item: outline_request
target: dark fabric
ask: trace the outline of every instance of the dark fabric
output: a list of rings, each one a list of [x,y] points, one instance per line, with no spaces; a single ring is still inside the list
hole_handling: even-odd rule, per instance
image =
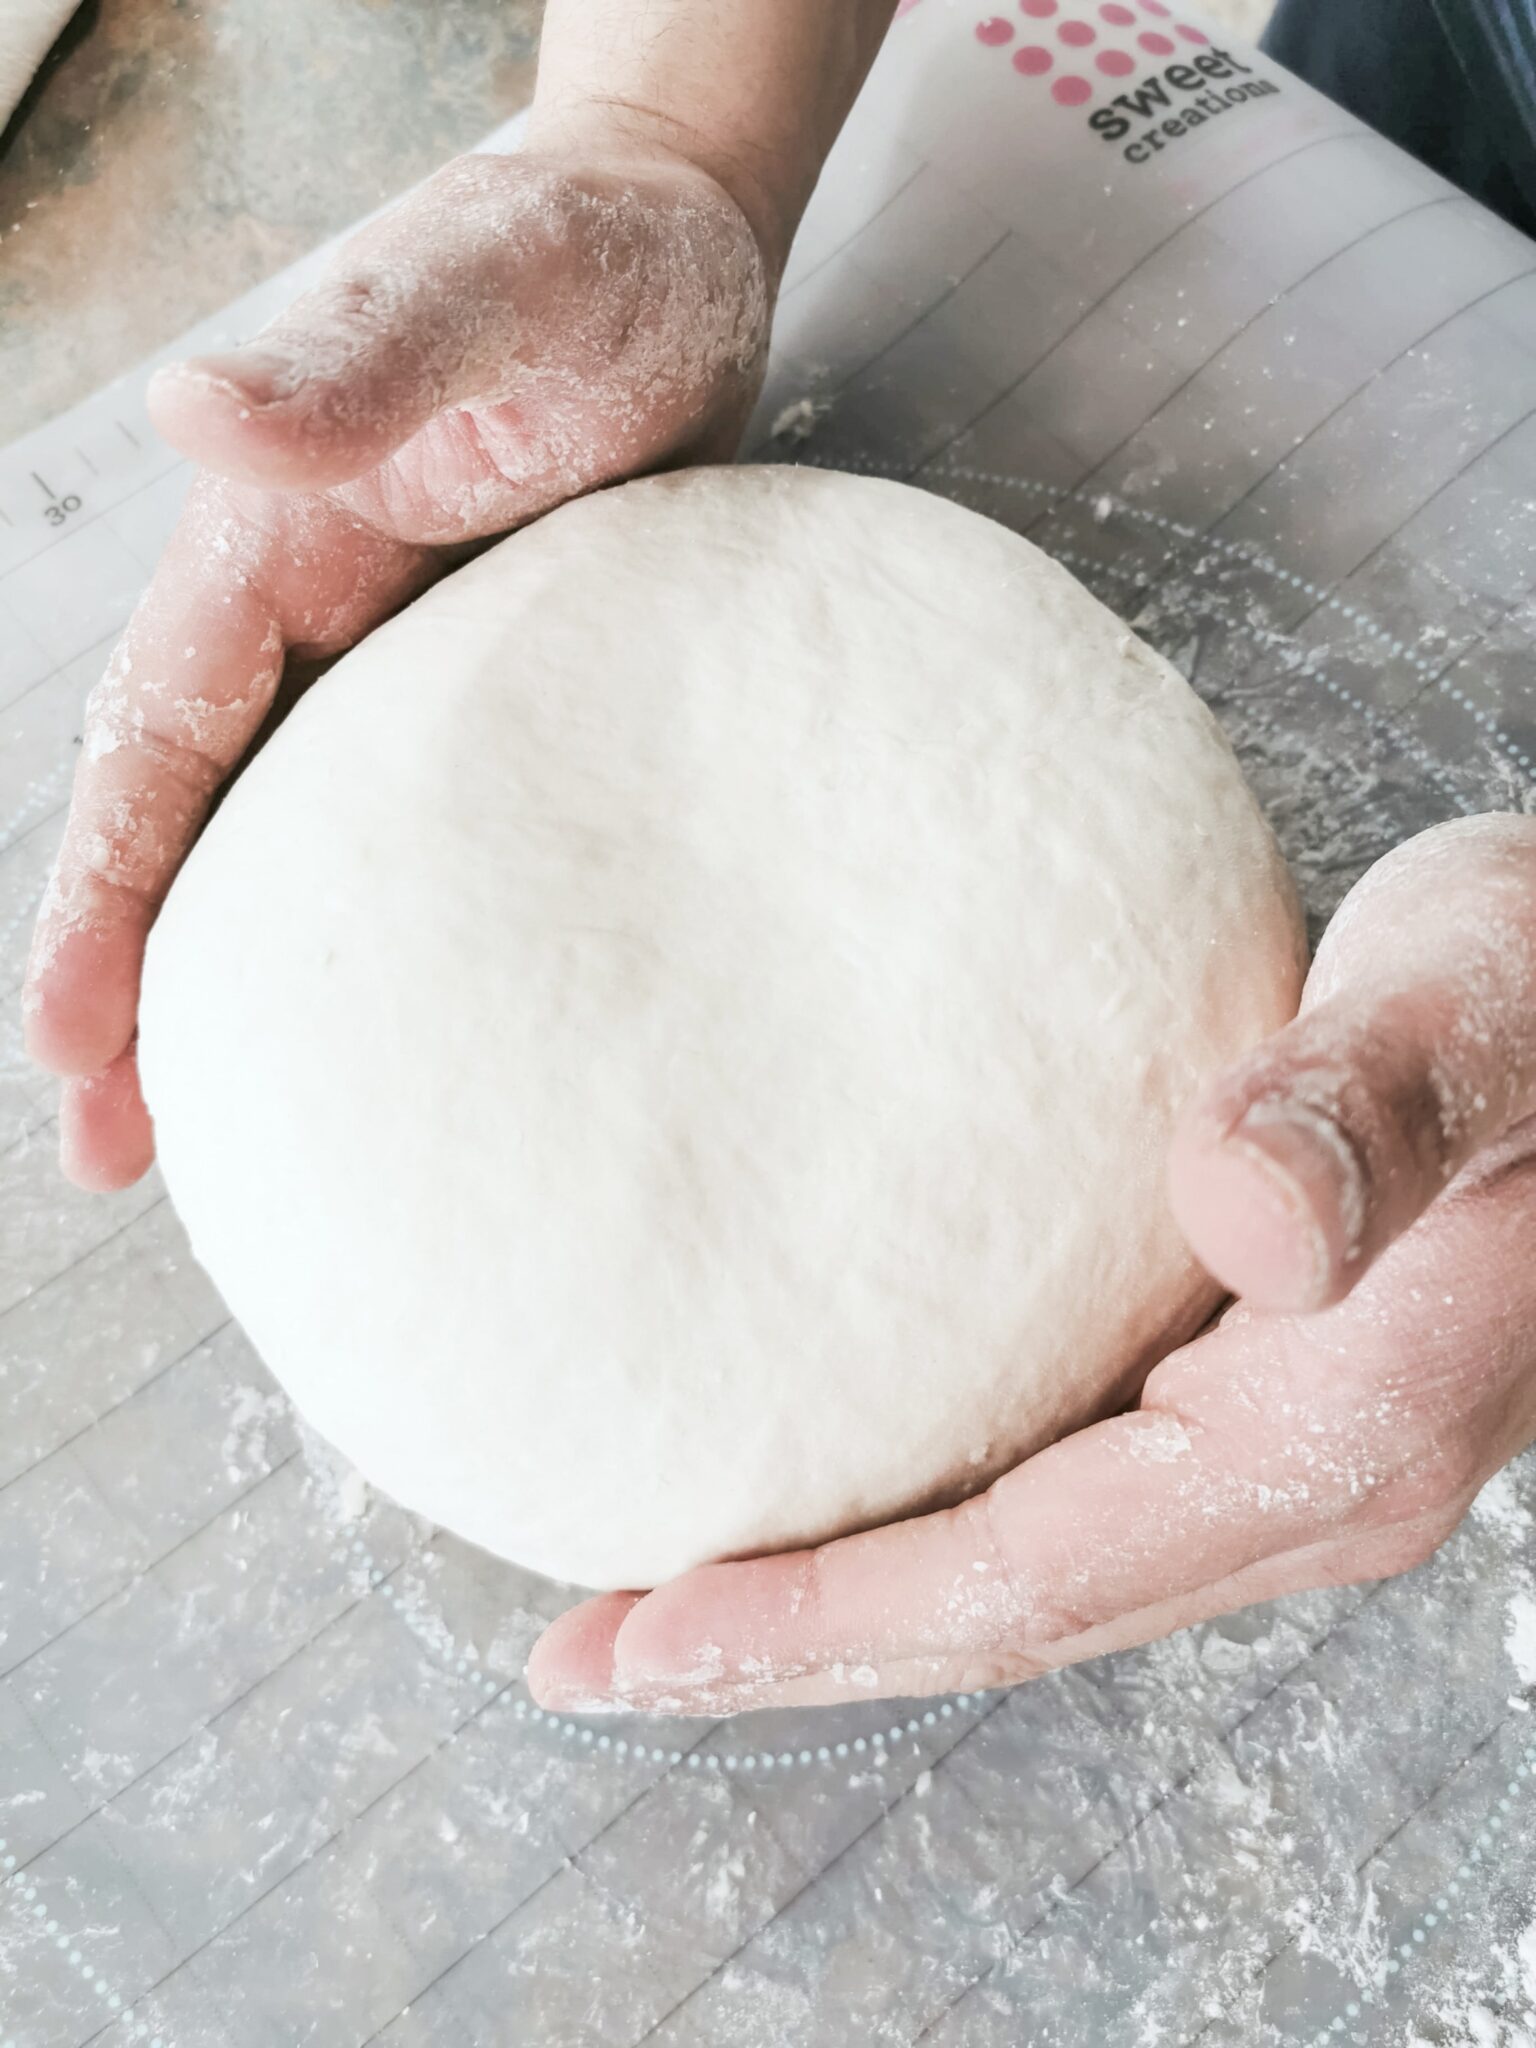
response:
[[[1280,0],[1262,45],[1269,54],[1529,234],[1536,235],[1536,0]]]

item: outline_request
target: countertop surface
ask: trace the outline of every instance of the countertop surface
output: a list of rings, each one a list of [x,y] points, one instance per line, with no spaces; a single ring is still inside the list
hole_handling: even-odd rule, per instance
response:
[[[124,0],[87,0],[0,140],[0,443],[56,413],[478,139],[529,99],[541,0]]]

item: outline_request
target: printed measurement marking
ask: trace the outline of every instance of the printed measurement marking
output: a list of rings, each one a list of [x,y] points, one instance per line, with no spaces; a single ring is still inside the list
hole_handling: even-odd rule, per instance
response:
[[[99,471],[88,455],[82,448],[75,446],[73,451],[85,465],[93,476],[99,476]]]
[[[82,498],[76,493],[69,493],[60,498],[36,471],[31,471],[31,477],[49,500],[44,509],[44,519],[55,528],[62,526],[70,516],[82,509]]]
[[[141,448],[142,444],[126,424],[119,419],[116,423],[121,433],[135,449]]]

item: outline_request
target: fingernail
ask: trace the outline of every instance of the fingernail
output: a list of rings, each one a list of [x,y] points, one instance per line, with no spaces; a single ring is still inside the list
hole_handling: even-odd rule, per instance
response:
[[[618,1716],[633,1711],[628,1703],[609,1695],[598,1695],[580,1687],[556,1684],[544,1684],[536,1697],[535,1704],[549,1712],[587,1716]]]
[[[1253,1103],[1233,1127],[1226,1143],[1237,1147],[1258,1165],[1291,1227],[1273,1248],[1271,1283],[1299,1308],[1331,1299],[1340,1278],[1360,1256],[1367,1214],[1367,1182],[1359,1155],[1337,1121],[1315,1105],[1293,1098]]]
[[[292,398],[307,380],[307,372],[292,356],[267,347],[254,345],[236,350],[197,357],[158,373],[163,376],[189,377],[224,387],[242,402],[258,409]]]
[[[690,1647],[680,1653],[671,1646],[654,1642],[637,1646],[627,1639],[622,1627],[616,1637],[612,1681],[619,1696],[663,1690],[671,1694],[693,1693],[720,1684],[725,1678],[725,1660],[721,1648],[713,1643]]]

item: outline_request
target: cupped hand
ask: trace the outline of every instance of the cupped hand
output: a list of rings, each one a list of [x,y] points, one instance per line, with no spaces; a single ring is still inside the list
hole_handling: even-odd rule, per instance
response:
[[[1499,815],[1436,828],[1380,862],[1345,902],[1318,952],[1300,1019],[1243,1062],[1185,1116],[1171,1162],[1174,1206],[1195,1249],[1240,1299],[1212,1330],[1167,1358],[1147,1379],[1138,1408],[1085,1429],[1034,1456],[965,1505],[793,1554],[702,1568],[648,1595],[607,1595],[570,1611],[537,1644],[528,1672],[536,1699],[567,1711],[619,1707],[702,1714],[1005,1685],[1281,1594],[1395,1574],[1423,1561],[1455,1526],[1482,1483],[1536,1437],[1536,819]]]
[[[771,263],[741,208],[713,178],[674,155],[618,153],[462,157],[349,241],[324,281],[248,347],[163,370],[150,387],[151,414],[166,437],[204,466],[163,559],[90,701],[65,837],[39,916],[23,1003],[28,1050],[62,1077],[61,1154],[66,1173],[88,1188],[124,1186],[148,1168],[154,1145],[136,1074],[134,1038],[142,954],[153,918],[219,787],[240,762],[270,708],[288,652],[321,657],[343,650],[462,556],[464,545],[517,526],[576,494],[656,467],[731,454],[759,385],[768,327]]]

